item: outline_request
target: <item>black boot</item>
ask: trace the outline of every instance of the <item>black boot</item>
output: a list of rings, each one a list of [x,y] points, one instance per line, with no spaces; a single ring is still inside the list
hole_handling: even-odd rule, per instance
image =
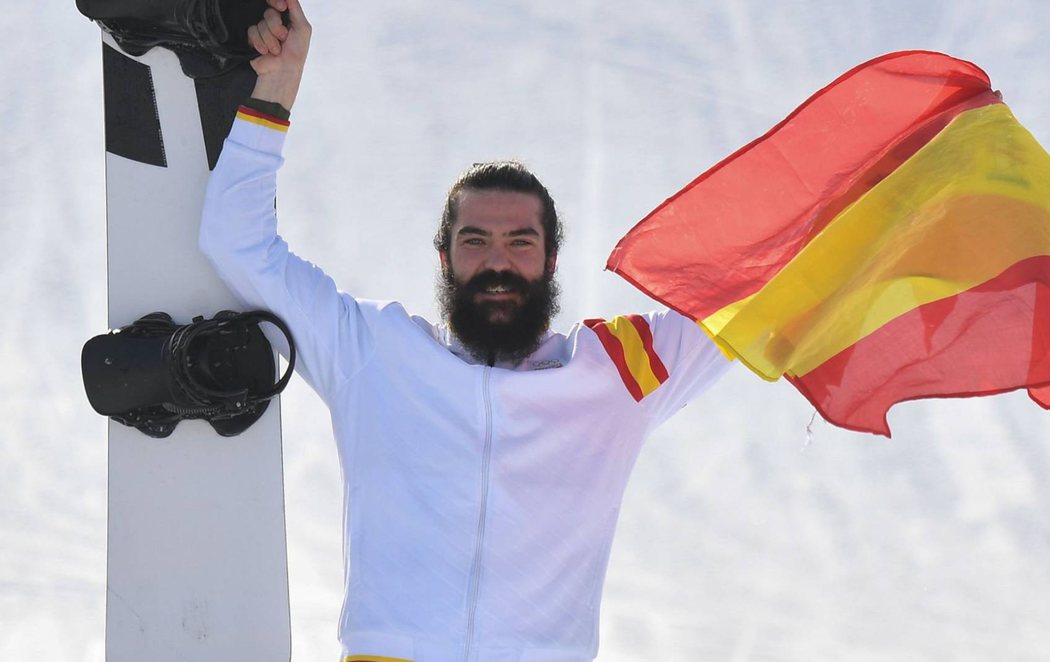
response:
[[[257,52],[247,43],[247,29],[259,21],[268,5],[265,0],[77,0],[78,10],[109,32],[120,47],[130,55],[139,56],[156,46],[166,47],[178,54],[183,71],[192,78],[203,78],[219,75],[256,56]]]

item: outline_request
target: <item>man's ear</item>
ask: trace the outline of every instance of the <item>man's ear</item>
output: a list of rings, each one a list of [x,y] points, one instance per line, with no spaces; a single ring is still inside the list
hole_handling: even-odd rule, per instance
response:
[[[557,255],[556,253],[549,256],[546,264],[548,273],[555,273],[557,266]]]
[[[447,273],[450,267],[448,255],[447,251],[438,249],[439,258],[442,270],[443,273]]]

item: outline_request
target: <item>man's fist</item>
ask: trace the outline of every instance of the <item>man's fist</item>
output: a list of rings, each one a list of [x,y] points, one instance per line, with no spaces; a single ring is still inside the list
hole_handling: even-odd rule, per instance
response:
[[[285,11],[286,0],[268,0],[270,7],[264,11],[263,19],[258,24],[250,26],[248,30],[248,43],[258,51],[260,55],[279,55],[281,51],[281,44],[289,35],[289,30],[283,23],[280,12]]]
[[[262,20],[248,29],[248,43],[261,55],[250,62],[259,77],[252,96],[263,100],[276,102],[290,110],[298,90],[310,41],[311,27],[304,14],[299,0],[267,0],[269,7],[265,10]],[[286,11],[289,19],[288,26],[283,23],[281,13]]]

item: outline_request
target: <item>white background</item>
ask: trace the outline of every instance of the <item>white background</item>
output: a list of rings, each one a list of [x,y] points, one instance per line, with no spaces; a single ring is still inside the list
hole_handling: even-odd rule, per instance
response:
[[[343,3],[314,0],[306,8],[316,33],[280,176],[281,230],[297,252],[325,267],[345,289],[366,297],[400,299],[413,311],[433,317],[437,261],[430,243],[447,186],[472,161],[521,157],[544,179],[560,206],[569,236],[558,269],[565,294],[560,328],[582,317],[644,310],[652,305],[602,266],[615,241],[649,210],[716,161],[770,128],[813,92],[855,64],[889,51],[919,47],[944,51],[981,64],[1020,120],[1045,145],[1050,144],[1050,50],[1044,41],[1050,6],[1043,2],[848,0],[832,2],[429,2],[418,0]],[[1021,393],[982,399],[905,404],[890,412],[893,440],[842,432],[817,420],[806,436],[813,409],[789,385],[765,383],[740,368],[660,430],[643,453],[627,493],[606,586],[599,660],[861,661],[1050,660],[1050,417]],[[106,288],[101,57],[98,31],[67,2],[19,3],[5,9],[0,142],[0,418],[0,660],[101,660],[104,655],[106,488],[106,423],[88,408],[79,377],[79,347],[105,328]],[[334,660],[341,581],[340,480],[325,409],[298,380],[283,399],[287,512],[294,661]]]

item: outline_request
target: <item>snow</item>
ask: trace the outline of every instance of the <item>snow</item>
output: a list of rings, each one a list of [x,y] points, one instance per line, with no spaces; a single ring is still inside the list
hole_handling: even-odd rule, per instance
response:
[[[1045,145],[1050,145],[1050,55],[1038,28],[1050,21],[1050,5],[1033,0],[1005,5],[982,1],[696,2],[665,0],[644,5],[620,0],[552,3],[391,1],[309,4],[315,39],[287,147],[280,192],[283,232],[299,253],[324,266],[345,288],[364,297],[399,298],[413,311],[434,317],[433,285],[438,263],[430,245],[446,187],[469,163],[497,157],[522,157],[551,188],[567,223],[568,240],[558,265],[565,295],[560,327],[580,318],[649,308],[650,303],[601,267],[614,242],[650,209],[719,159],[765,131],[814,91],[854,65],[888,50],[939,49],[982,65],[1022,123]],[[767,384],[739,368],[657,433],[640,459],[624,504],[602,608],[601,660],[861,661],[1042,660],[1050,656],[1050,456],[1046,414],[1020,393],[982,399],[909,403],[890,411],[894,440],[843,432],[818,421],[807,439],[812,410],[788,384]],[[104,659],[106,484],[105,422],[91,411],[81,389],[78,357],[83,340],[105,329],[106,298],[100,50],[98,32],[67,3],[23,3],[8,9],[10,33],[0,46],[8,93],[0,96],[3,119],[0,242],[8,251],[0,266],[0,362],[0,482],[0,659]],[[324,406],[297,380],[283,399],[287,512],[294,660],[336,660],[335,630],[341,596],[340,479]]]

